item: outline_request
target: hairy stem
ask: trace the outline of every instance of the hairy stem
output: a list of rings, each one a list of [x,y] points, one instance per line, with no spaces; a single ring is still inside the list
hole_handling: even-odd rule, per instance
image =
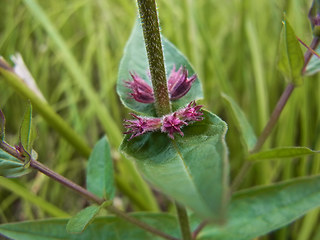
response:
[[[31,167],[39,171],[54,180],[74,191],[87,199],[96,203],[100,205],[106,200],[98,197],[79,185],[66,178],[50,169],[41,163],[35,160],[31,159],[30,162],[30,167]],[[113,206],[106,206],[106,209],[120,218],[125,220],[143,229],[161,237],[165,239],[172,240],[178,240],[178,239],[167,234],[143,222],[142,222],[135,218],[118,209]],[[2,140],[0,143],[0,148],[11,155],[23,162],[25,161],[25,157],[21,156],[17,150]]]
[[[155,106],[156,112],[158,116],[162,116],[167,114],[171,112],[171,107],[169,99],[166,76],[163,53],[160,32],[155,0],[138,0],[139,11],[143,30],[144,37],[148,58],[151,77],[154,92],[155,100]]]
[[[175,202],[176,209],[178,217],[179,224],[180,226],[180,230],[182,235],[182,239],[185,240],[192,240],[192,237],[190,229],[189,221],[186,209],[185,207],[177,202]]]

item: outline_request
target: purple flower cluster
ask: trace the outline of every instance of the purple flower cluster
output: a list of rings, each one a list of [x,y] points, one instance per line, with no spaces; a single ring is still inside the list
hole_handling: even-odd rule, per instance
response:
[[[189,78],[188,77],[188,71],[186,68],[180,67],[177,72],[174,66],[169,76],[168,81],[168,91],[170,96],[170,100],[176,100],[184,96],[188,93],[191,88],[192,84],[197,78],[196,73]],[[153,103],[155,99],[154,100],[154,95],[152,87],[147,84],[137,73],[130,73],[131,77],[134,81],[126,81],[124,85],[132,91],[129,93],[130,97],[141,103]]]
[[[162,132],[167,133],[170,138],[174,140],[174,133],[178,133],[183,137],[183,133],[181,130],[182,127],[186,126],[190,123],[197,121],[201,121],[203,119],[201,109],[202,105],[196,105],[195,101],[191,101],[186,107],[179,110],[173,113],[166,115],[161,118],[155,118],[141,117],[131,113],[135,120],[125,120],[124,126],[129,130],[124,134],[132,134],[129,140],[133,138],[148,132],[156,131],[160,130]]]

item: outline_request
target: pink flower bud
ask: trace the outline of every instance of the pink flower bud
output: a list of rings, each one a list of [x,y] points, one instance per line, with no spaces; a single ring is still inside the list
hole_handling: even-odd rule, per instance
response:
[[[126,132],[123,133],[125,134],[132,134],[129,140],[140,135],[145,134],[143,133],[154,131],[160,129],[161,125],[161,119],[159,118],[151,118],[141,117],[131,113],[130,115],[137,119],[138,120],[126,120],[124,121],[129,124],[124,124],[124,126],[129,130]]]
[[[175,68],[175,66],[174,66],[169,77],[168,84],[168,88],[170,96],[170,100],[176,100],[182,97],[188,93],[191,88],[192,84],[196,79],[197,78],[196,74],[192,75],[189,79],[188,76],[188,71],[186,68],[180,67],[178,71],[176,73]]]
[[[202,107],[202,105],[196,105],[195,101],[192,101],[184,108],[177,111],[177,115],[182,119],[185,121],[189,122],[190,121],[199,121],[203,120],[203,117],[200,117],[204,114],[200,111]]]
[[[132,90],[132,92],[128,94],[137,101],[143,103],[153,103],[154,101],[153,89],[141,78],[140,78],[138,74],[134,73],[130,73],[131,77],[132,77],[133,81],[126,81],[125,83],[126,87],[127,87]]]
[[[161,130],[163,132],[168,133],[168,135],[171,139],[175,139],[174,138],[173,134],[176,132],[180,134],[181,136],[185,136],[184,135],[180,128],[185,125],[187,125],[187,123],[183,121],[176,116],[176,113],[171,114],[173,115],[166,115],[163,119]]]

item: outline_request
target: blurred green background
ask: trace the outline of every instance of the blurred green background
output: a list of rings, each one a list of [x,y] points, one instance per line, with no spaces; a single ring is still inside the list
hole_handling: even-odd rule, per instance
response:
[[[285,81],[277,69],[280,36],[284,11],[299,38],[309,44],[312,38],[311,28],[307,16],[312,0],[179,0],[157,0],[162,33],[185,54],[193,65],[203,85],[205,96],[203,103],[207,109],[215,113],[228,123],[229,127],[227,138],[231,167],[231,179],[233,179],[245,159],[246,152],[239,138],[239,132],[220,94],[224,92],[234,98],[244,111],[258,136],[286,85]],[[106,107],[122,132],[122,122],[128,111],[122,107],[115,91],[118,67],[125,45],[136,19],[136,3],[132,0],[57,0],[37,1],[60,35],[47,34],[50,29],[42,23],[40,13],[26,0],[0,0],[0,53],[7,61],[15,52],[20,52],[47,101],[91,146],[105,133],[97,118],[96,105],[85,93],[68,68],[68,60],[58,44],[60,37],[67,44],[67,51],[73,55],[101,101],[101,106]],[[320,84],[318,75],[305,78],[303,85],[295,90],[282,115],[265,148],[280,146],[306,146],[316,150],[320,150]],[[72,215],[87,202],[58,184],[34,172],[35,173],[13,181],[15,185],[11,187],[0,186],[0,223],[41,218],[50,216],[37,201],[30,201],[16,186],[22,186]],[[82,157],[44,121],[36,112],[34,120],[39,134],[34,147],[39,155],[39,160],[61,174],[84,186],[86,160]],[[319,173],[320,169],[320,156],[299,158],[256,164],[246,177],[241,188]],[[12,144],[17,143],[20,124],[27,105],[25,99],[21,97],[0,78],[0,108],[4,111],[7,121],[7,141]],[[320,239],[319,218],[319,210],[315,210],[305,217],[289,226],[260,239]],[[121,197],[122,202],[126,206],[127,198]],[[115,148],[114,155],[118,154]]]

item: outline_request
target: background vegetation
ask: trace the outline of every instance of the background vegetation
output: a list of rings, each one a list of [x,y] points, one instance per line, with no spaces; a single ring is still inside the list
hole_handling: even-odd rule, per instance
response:
[[[277,68],[278,47],[284,11],[297,35],[306,43],[310,43],[312,35],[307,15],[312,0],[230,0],[224,1],[210,0],[187,0],[181,1],[157,0],[163,34],[171,41],[189,58],[202,82],[205,93],[204,107],[217,114],[230,125],[227,138],[230,153],[231,179],[234,178],[244,159],[243,145],[238,141],[238,130],[220,94],[224,92],[234,98],[245,112],[257,135],[261,132],[286,83]],[[136,3],[132,0],[86,0],[60,1],[48,0],[39,2],[47,16],[51,20],[83,71],[90,81],[105,108],[108,108],[119,129],[123,131],[122,122],[127,112],[121,105],[115,91],[115,87],[119,62],[126,42],[136,19]],[[26,1],[18,0],[0,0],[0,54],[7,59],[16,52],[20,52],[48,102],[91,146],[105,133],[97,118],[95,101],[83,93],[81,86],[71,73],[64,52],[57,46],[57,36],[48,35],[48,30],[39,20],[39,12],[27,6]],[[35,219],[54,216],[47,208],[55,209],[49,203],[63,209],[66,213],[73,214],[85,205],[86,201],[58,184],[39,174],[35,173],[16,180],[10,180],[11,185],[1,177],[0,182],[0,223]],[[288,146],[306,146],[316,150],[320,150],[320,98],[319,94],[320,84],[317,76],[305,78],[304,85],[296,89],[289,101],[271,137],[265,147]],[[39,160],[63,175],[83,185],[86,160],[79,154],[45,122],[41,116],[36,114],[34,119],[39,135],[34,147],[39,155]],[[283,180],[296,176],[316,174],[320,173],[320,156],[316,155],[311,157],[259,163],[248,173],[241,188]],[[7,140],[11,143],[18,142],[19,127],[26,108],[26,101],[0,79],[0,107],[4,110],[7,120]],[[320,239],[319,218],[319,210],[314,210],[300,220],[264,238],[268,239]],[[125,196],[118,192],[118,199],[123,208],[131,209]],[[164,208],[170,208],[166,203],[165,197],[159,194],[158,198]],[[44,202],[34,198],[34,194],[44,198]],[[118,153],[114,151],[115,159]]]

